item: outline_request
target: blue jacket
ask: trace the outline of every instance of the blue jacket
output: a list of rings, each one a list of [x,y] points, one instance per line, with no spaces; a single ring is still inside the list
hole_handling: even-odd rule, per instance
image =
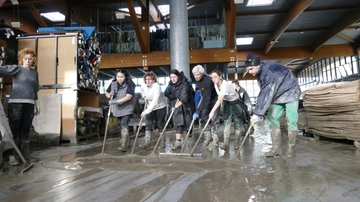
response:
[[[258,96],[254,114],[260,115],[264,115],[272,103],[277,104],[286,103],[290,103],[299,100],[301,93],[300,87],[297,80],[287,68],[282,65],[270,61],[268,62],[262,62],[261,60],[260,65],[259,73],[257,75],[257,80],[260,87],[260,91]]]

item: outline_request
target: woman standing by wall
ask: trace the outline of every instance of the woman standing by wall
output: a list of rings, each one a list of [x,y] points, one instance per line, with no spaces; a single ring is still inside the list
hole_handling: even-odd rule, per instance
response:
[[[129,126],[128,126],[130,119],[134,112],[135,100],[135,84],[132,80],[130,74],[125,70],[119,70],[116,74],[114,79],[109,86],[106,91],[106,97],[112,99],[109,101],[110,109],[113,114],[118,120],[118,124],[120,128],[121,133],[120,146],[118,149],[126,153],[129,143]]]
[[[182,133],[188,130],[190,126],[192,120],[192,116],[195,111],[194,90],[190,84],[188,80],[182,72],[181,73],[175,69],[170,70],[170,80],[168,85],[164,93],[166,97],[168,97],[170,101],[170,105],[174,111],[173,116],[173,121],[176,132],[176,140],[172,149],[177,150],[181,149],[181,139]]]

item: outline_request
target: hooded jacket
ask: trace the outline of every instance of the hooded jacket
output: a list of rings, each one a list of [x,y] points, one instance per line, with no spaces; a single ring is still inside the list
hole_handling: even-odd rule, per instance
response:
[[[178,126],[184,126],[189,127],[192,119],[192,115],[195,111],[195,103],[194,98],[195,92],[188,80],[181,71],[180,74],[179,81],[175,84],[170,81],[164,93],[164,94],[170,101],[170,107],[174,107],[177,100],[177,99],[182,102],[182,105],[174,111],[173,118],[174,124]]]
[[[259,72],[257,75],[257,80],[260,87],[260,91],[258,96],[254,114],[260,115],[264,115],[272,103],[277,104],[286,103],[290,103],[299,100],[301,93],[300,87],[297,80],[287,68],[282,65],[272,62],[260,62]]]

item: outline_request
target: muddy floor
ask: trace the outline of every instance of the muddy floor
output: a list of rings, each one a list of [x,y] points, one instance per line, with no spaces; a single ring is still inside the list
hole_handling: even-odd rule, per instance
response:
[[[56,147],[43,148],[33,152],[33,156],[40,158],[40,162],[34,164],[33,168],[27,172],[20,174],[22,166],[10,167],[5,162],[0,177],[0,201],[105,201],[159,201],[170,202],[181,201],[186,202],[194,201],[198,202],[213,201],[229,202],[236,201],[276,201],[360,201],[360,149],[355,148],[351,143],[331,140],[315,140],[314,138],[299,136],[295,148],[296,156],[290,160],[284,156],[273,158],[265,158],[263,154],[271,149],[271,141],[268,127],[266,123],[256,127],[255,131],[245,142],[237,158],[233,146],[233,136],[230,145],[230,151],[226,152],[210,144],[207,148],[202,148],[202,139],[194,150],[194,157],[171,153],[171,147],[174,140],[174,135],[171,130],[166,132],[166,147],[154,152],[141,150],[136,146],[132,155],[130,147],[126,153],[117,151],[119,143],[117,138],[107,139],[104,155],[101,154],[102,148],[102,140],[96,141],[86,141],[76,146],[64,145]],[[184,153],[190,153],[201,131],[195,128],[193,139],[190,143],[185,145]],[[287,136],[282,133],[282,143],[284,154],[287,148]],[[145,141],[140,137],[136,145]],[[152,141],[152,149],[156,142],[155,137]],[[135,142],[132,138],[131,145]]]

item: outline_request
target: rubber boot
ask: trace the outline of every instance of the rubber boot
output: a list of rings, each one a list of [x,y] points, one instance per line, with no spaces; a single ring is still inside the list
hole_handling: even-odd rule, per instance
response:
[[[218,144],[219,138],[217,134],[213,134],[213,142],[212,146],[216,146],[217,148]]]
[[[25,141],[21,143],[21,147],[20,149],[22,153],[22,154],[27,162],[30,163],[37,162],[40,160],[37,158],[35,158],[30,155],[30,141]]]
[[[244,124],[244,128],[245,132],[242,134],[241,135],[241,136],[245,136],[249,128],[249,124],[245,123]]]
[[[224,135],[224,142],[220,147],[221,149],[226,151],[227,150],[229,149],[229,141],[230,137],[226,135]]]
[[[181,140],[176,140],[173,147],[172,146],[172,150],[180,150],[181,148]]]
[[[151,131],[146,131],[145,134],[145,143],[143,145],[139,145],[139,147],[148,151],[150,150],[151,135]]]
[[[268,157],[273,157],[278,155],[282,155],[281,140],[281,132],[279,128],[274,128],[272,129],[271,130],[271,136],[273,144],[272,150],[264,154]]]
[[[235,140],[234,144],[234,148],[235,150],[239,149],[239,145],[240,137],[241,134],[235,134],[235,138],[234,142]]]
[[[129,140],[129,131],[127,127],[126,128],[122,128],[121,130],[121,134],[120,147],[117,149],[123,152],[126,152],[129,144],[128,138]]]
[[[159,145],[160,148],[165,148],[165,137],[164,136],[166,135],[163,134],[160,140]]]
[[[17,157],[18,157],[18,155],[14,147],[10,152],[11,152],[9,156],[9,165],[14,166],[16,166],[20,164],[20,163]]]
[[[205,139],[203,143],[203,146],[206,147],[208,146],[211,140],[211,136],[210,131],[205,131],[204,134],[205,132],[204,136],[205,134]]]
[[[289,131],[288,134],[288,144],[287,157],[290,158],[291,158],[295,156],[294,152],[294,148],[296,143],[296,139],[298,134],[298,131]]]

